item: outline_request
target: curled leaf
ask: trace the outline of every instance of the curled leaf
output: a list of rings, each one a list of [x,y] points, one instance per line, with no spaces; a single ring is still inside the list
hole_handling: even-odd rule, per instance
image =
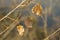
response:
[[[32,9],[32,13],[38,15],[39,17],[42,13],[43,8],[42,7],[39,3],[35,5]]]
[[[17,32],[18,30],[19,35],[23,36],[24,34],[24,29],[22,25],[18,25],[17,28]]]

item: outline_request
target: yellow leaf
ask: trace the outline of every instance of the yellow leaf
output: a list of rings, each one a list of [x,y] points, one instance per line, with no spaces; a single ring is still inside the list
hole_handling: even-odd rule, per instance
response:
[[[35,5],[32,9],[32,13],[34,13],[36,15],[40,16],[42,13],[43,8],[42,7],[39,3]]]
[[[19,35],[23,36],[24,33],[24,29],[22,25],[18,25],[17,28],[17,32],[18,30]]]

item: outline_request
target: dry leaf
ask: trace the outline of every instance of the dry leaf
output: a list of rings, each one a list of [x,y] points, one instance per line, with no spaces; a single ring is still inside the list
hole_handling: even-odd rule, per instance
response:
[[[23,36],[24,34],[24,29],[22,25],[18,25],[17,28],[17,32],[18,30],[19,35]]]
[[[43,7],[42,9],[42,7],[39,3],[35,5],[32,9],[32,13],[33,13],[39,16],[42,14]]]

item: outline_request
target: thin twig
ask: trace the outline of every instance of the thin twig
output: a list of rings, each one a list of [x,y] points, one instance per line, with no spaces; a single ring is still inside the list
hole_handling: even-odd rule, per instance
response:
[[[54,35],[59,31],[60,31],[60,28],[57,29],[57,30],[50,35],[43,40],[48,40],[48,38],[52,37]]]
[[[11,11],[5,16],[1,19],[0,20],[1,22],[3,20],[13,12],[23,4],[26,0],[23,1],[15,8]]]

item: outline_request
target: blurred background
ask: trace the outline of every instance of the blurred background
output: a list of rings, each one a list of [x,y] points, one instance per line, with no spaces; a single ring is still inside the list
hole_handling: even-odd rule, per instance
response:
[[[23,4],[23,5],[26,4],[26,6],[22,7],[21,6],[17,8],[16,8],[20,3],[24,1],[25,0],[0,0],[0,40],[60,40],[60,0],[26,0]],[[38,2],[42,7],[43,8],[42,15],[43,17],[36,15],[32,13],[32,9]],[[24,35],[21,37],[18,32],[16,27],[18,26],[16,25],[23,25],[25,30]],[[27,21],[26,22],[29,20],[28,17],[32,17],[33,18],[32,21],[27,22],[31,24],[25,25],[25,18]],[[31,26],[32,24],[32,28],[28,28],[26,27]],[[4,18],[7,14],[8,16],[7,17],[3,19],[3,16]],[[11,14],[8,15],[8,13],[10,13],[11,12]],[[12,12],[13,9],[15,11]],[[26,3],[27,1],[27,5]],[[2,19],[4,20],[1,20]]]

